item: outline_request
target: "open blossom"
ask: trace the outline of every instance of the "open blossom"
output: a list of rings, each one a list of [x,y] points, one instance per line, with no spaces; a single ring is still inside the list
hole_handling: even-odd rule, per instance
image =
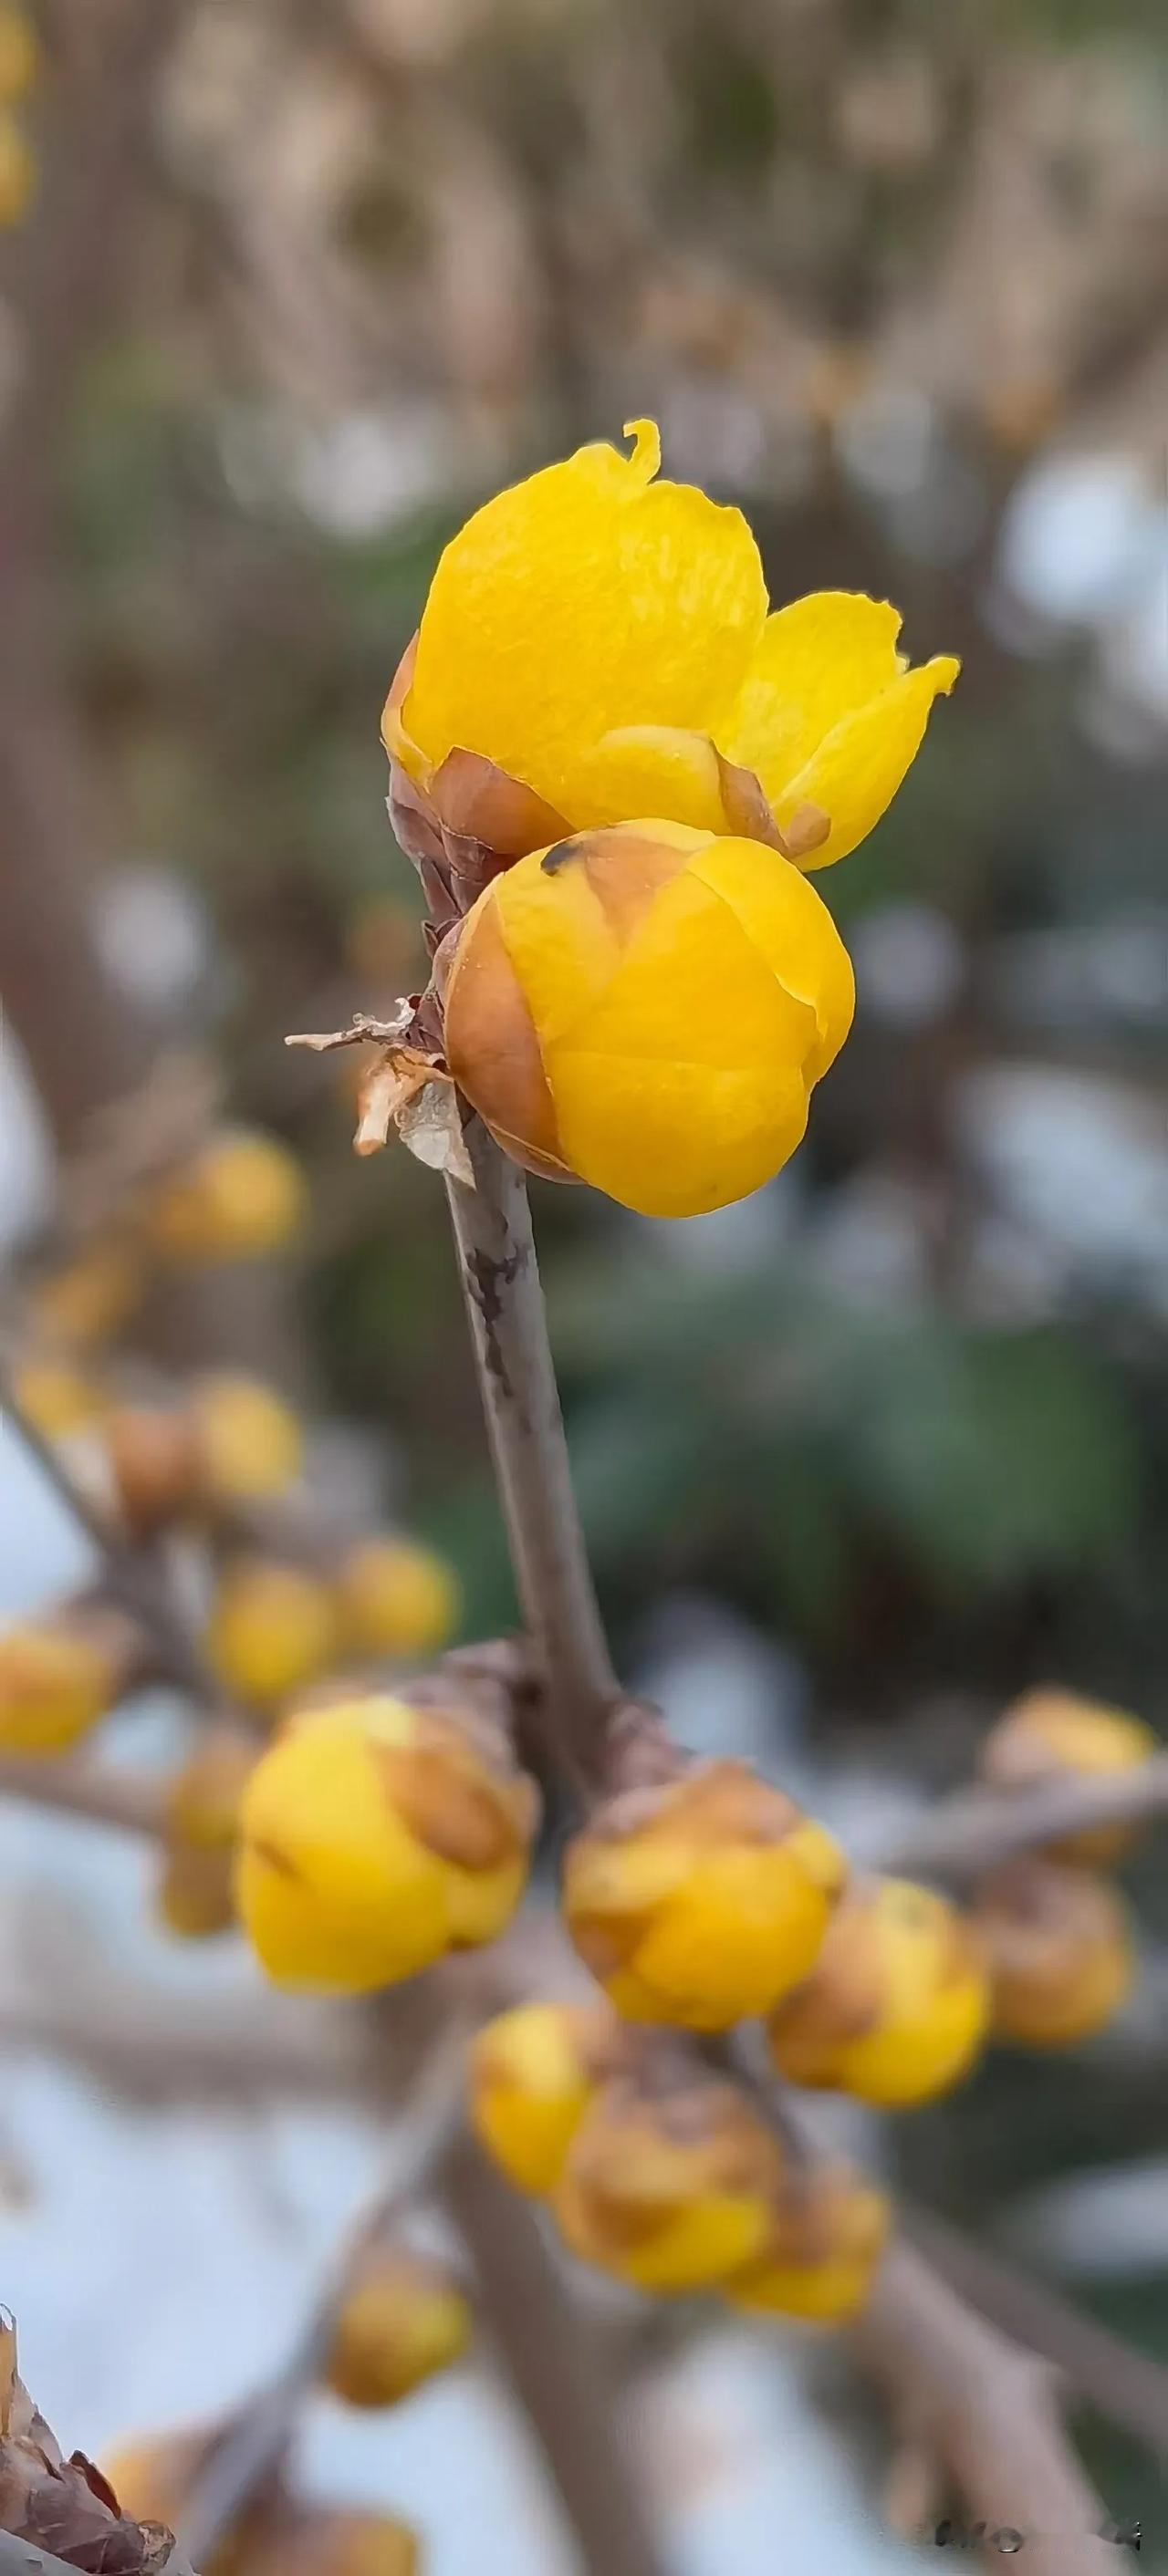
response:
[[[952,686],[959,664],[948,655],[911,670],[897,648],[901,618],[891,605],[848,592],[820,592],[770,614],[759,552],[744,516],[690,486],[657,479],[661,443],[652,422],[632,422],[633,456],[598,441],[489,500],[446,547],[436,570],[416,643],[389,698],[382,729],[392,758],[453,826],[493,837],[486,815],[491,768],[527,791],[528,838],[518,805],[509,858],[569,832],[651,815],[711,833],[781,834],[801,864],[820,868],[851,852],[886,810],[920,745],[934,697]]]

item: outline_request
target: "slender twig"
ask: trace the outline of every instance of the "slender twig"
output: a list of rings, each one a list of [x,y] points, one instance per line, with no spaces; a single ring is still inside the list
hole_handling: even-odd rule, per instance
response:
[[[450,1179],[448,1194],[485,1415],[523,1617],[541,1662],[559,1756],[583,1790],[594,1788],[602,1764],[607,1726],[618,1692],[585,1550],[571,1478],[523,1175],[500,1152],[478,1121],[471,1121],[466,1139],[475,1178],[474,1190]]]
[[[0,1759],[0,1797],[12,1797],[28,1805],[72,1815],[140,1836],[160,1836],[165,1822],[166,1786],[163,1777],[141,1769],[132,1770],[85,1758],[67,1757],[44,1759],[9,1757]]]
[[[419,2193],[461,2119],[467,2028],[460,2020],[449,2027],[433,2051],[414,2092],[410,2110],[391,2143],[387,2170],[357,2213],[338,2250],[332,2254],[302,2330],[287,2359],[270,2384],[231,2421],[208,2454],[182,2517],[181,2539],[193,2560],[208,2559],[253,2495],[276,2470],[286,2450],[299,2408],[317,2379],[328,2348],[338,2303],[354,2270],[366,2251],[380,2240]]]
[[[77,2576],[76,2562],[66,2562],[38,2545],[5,2531],[0,2531],[0,2576]],[[185,2553],[176,2546],[154,2572],[154,2576],[194,2576],[192,2565]]]
[[[1127,1771],[1092,1778],[1051,1780],[1015,1790],[973,1788],[948,1799],[878,1845],[871,1858],[883,1869],[956,1880],[971,1880],[1025,1851],[1086,1830],[1168,1815],[1168,1750]]]

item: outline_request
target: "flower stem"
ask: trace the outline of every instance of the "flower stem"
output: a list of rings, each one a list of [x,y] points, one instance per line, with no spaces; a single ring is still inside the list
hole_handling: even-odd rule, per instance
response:
[[[448,1195],[484,1409],[522,1615],[532,1640],[545,1684],[558,1759],[584,1793],[594,1792],[601,1774],[609,1724],[619,1696],[582,1535],[570,1470],[524,1178],[475,1120],[466,1133],[476,1187],[448,1180]]]

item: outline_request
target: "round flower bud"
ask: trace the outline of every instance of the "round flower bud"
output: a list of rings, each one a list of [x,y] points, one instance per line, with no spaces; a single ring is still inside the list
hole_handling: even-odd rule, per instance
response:
[[[336,1577],[340,1609],[354,1649],[360,1654],[377,1657],[427,1656],[445,1645],[457,1624],[460,1604],[457,1580],[446,1561],[427,1547],[386,1535],[362,1543],[347,1554]]]
[[[577,2129],[551,2203],[560,2231],[575,2255],[646,2291],[668,2294],[699,2290],[721,2282],[762,2253],[782,2162],[774,2142],[736,2086],[670,2067],[660,2083],[649,2073],[616,2081],[600,2089]]]
[[[991,1970],[993,2036],[1028,2047],[1069,2047],[1089,2037],[1106,2025],[1129,1994],[1134,1974],[1134,1956],[1126,1910],[1111,1884],[1083,1870],[1030,1858],[1005,1869],[983,1888],[976,1918]]]
[[[233,1728],[209,1727],[170,1781],[165,1819],[163,1861],[154,1896],[158,1912],[167,1929],[182,1938],[208,1938],[232,1928],[236,1920],[234,1897],[234,1855],[243,1789],[257,1758],[254,1743]]]
[[[366,1991],[407,1978],[454,1948],[481,1945],[497,1936],[514,1911],[526,1881],[538,1810],[536,1791],[497,1736],[462,1709],[415,1708],[402,1700],[377,1694],[290,1718],[251,1774],[243,1796],[237,1899],[245,1927],[266,1971],[276,1982],[349,1992]]]
[[[257,1557],[241,1558],[230,1565],[220,1579],[205,1632],[206,1656],[229,1697],[268,1710],[325,1673],[338,1643],[335,1605],[329,1584],[310,1570]]]
[[[772,2057],[779,2071],[798,2084],[846,2090],[878,2106],[893,2108],[919,2103],[949,2089],[969,2070],[985,2037],[989,2006],[988,1986],[979,1946],[969,1926],[943,1898],[906,1880],[886,1878],[852,1883],[836,1913],[810,1977],[771,2017],[767,2028]]]
[[[469,2109],[474,2132],[498,2166],[518,2189],[534,2195],[546,2195],[559,2179],[572,2138],[600,2083],[619,2069],[627,2035],[609,2006],[527,2003],[496,2016],[477,2035],[470,2052]]]
[[[854,2170],[841,2164],[784,2169],[773,2211],[770,2237],[756,2260],[725,2284],[724,2294],[737,2308],[836,2324],[853,2319],[863,2307],[890,2230],[891,2212],[886,2196]]]
[[[193,1417],[199,1445],[201,1491],[208,1504],[222,1508],[267,1499],[284,1492],[298,1480],[303,1464],[303,1433],[296,1413],[266,1386],[246,1376],[220,1373],[201,1378],[192,1393]]]
[[[19,1363],[14,1372],[14,1392],[21,1411],[48,1441],[62,1440],[100,1424],[107,1409],[105,1398],[98,1388],[68,1361],[38,1356]]]
[[[306,1210],[306,1190],[296,1158],[274,1136],[235,1127],[212,1136],[191,1161],[168,1177],[152,1194],[145,1213],[146,1232],[153,1248],[168,1260],[180,1263],[219,1263],[256,1258],[282,1250],[298,1230]]]
[[[122,1241],[97,1240],[39,1281],[32,1294],[32,1311],[47,1339],[88,1348],[115,1336],[134,1309],[141,1291],[141,1266],[132,1249]]]
[[[378,2409],[399,2402],[427,2379],[460,2359],[470,2343],[473,2327],[471,2310],[460,2286],[445,2267],[406,2248],[389,2246],[371,2253],[359,2266],[336,2309],[331,2341],[322,2371],[323,2383],[350,2406]]]
[[[32,87],[37,75],[40,49],[33,25],[23,10],[11,5],[0,5],[0,103],[8,107],[19,102]]]
[[[1144,1765],[1158,1749],[1154,1733],[1138,1718],[1055,1687],[1029,1690],[1007,1709],[982,1746],[981,1775],[994,1786],[1013,1790],[1031,1787],[1058,1779],[1100,1777]],[[1136,1826],[1118,1824],[1092,1828],[1066,1837],[1050,1848],[1052,1856],[1107,1867],[1121,1858],[1135,1838]]]
[[[738,1759],[698,1762],[667,1786],[623,1793],[607,1803],[568,1847],[564,1863],[563,1908],[569,1931],[581,1955],[620,2012],[630,2018],[714,2031],[771,2009],[812,1968],[845,1876],[845,1859],[826,1831]]]
[[[89,1600],[70,1603],[38,1619],[11,1626],[0,1635],[0,1750],[24,1756],[56,1756],[69,1750],[120,1700],[141,1671],[141,1641],[135,1628],[112,1606]]]
[[[35,156],[18,122],[4,106],[0,104],[0,232],[20,224],[32,201],[37,188],[37,164]]]
[[[239,2554],[236,2576],[422,2576],[423,2563],[416,2535],[395,2518],[370,2512],[348,2512],[295,2507],[272,2519],[271,2525]]]
[[[126,1526],[137,1536],[144,1537],[191,1513],[198,1506],[201,1484],[200,1444],[197,1429],[188,1408],[177,1404],[118,1403],[110,1408],[104,1427],[105,1450],[112,1482]]]
[[[832,1062],[850,1027],[854,994],[848,956],[823,902],[796,866],[760,844],[655,821],[590,832],[525,858],[491,881],[465,920],[445,979],[445,1051],[455,1080],[507,1152],[536,1172],[584,1180],[630,1208],[654,1216],[691,1216],[741,1199],[777,1173],[803,1139],[811,1088]]]

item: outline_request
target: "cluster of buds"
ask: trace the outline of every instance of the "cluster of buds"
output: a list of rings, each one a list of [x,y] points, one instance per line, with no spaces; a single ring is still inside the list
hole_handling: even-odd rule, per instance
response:
[[[416,2534],[395,2516],[314,2506],[294,2495],[277,2477],[261,2487],[201,2565],[201,2576],[422,2576],[423,2563]],[[199,2427],[125,2445],[106,2457],[100,2474],[124,2515],[172,2530],[184,2520],[188,2503],[223,2427]]]
[[[886,2109],[916,2105],[950,2089],[973,2065],[987,2033],[990,1991],[978,1941],[970,1924],[940,1895],[906,1880],[853,1880],[834,1915],[810,1976],[767,2021],[768,2042],[775,2067],[792,2081],[812,2087],[840,2089]]]
[[[36,189],[36,162],[16,111],[21,106],[37,80],[41,49],[27,11],[7,1],[0,9],[0,232],[21,223]]]
[[[396,2405],[431,2377],[456,2363],[468,2349],[473,2331],[473,2315],[461,2285],[444,2264],[405,2245],[391,2243],[374,2248],[360,2259],[336,2309],[322,2375],[325,2387],[353,2408],[376,2409]]]
[[[142,1538],[175,1523],[207,1521],[274,1500],[294,1488],[303,1466],[304,1434],[296,1412],[268,1386],[243,1374],[215,1372],[192,1380],[179,1397],[166,1402],[123,1402],[109,1406],[100,1430],[104,1460],[122,1518],[132,1535]]]
[[[505,2012],[482,2031],[472,2053],[469,2096],[471,2123],[488,2152],[516,2187],[546,2199],[563,2240],[577,2257],[644,2291],[665,2295],[716,2289],[737,2303],[795,2316],[841,2319],[862,2305],[887,2232],[887,2207],[880,2193],[842,2168],[794,2167],[739,2085],[713,2073],[680,2042],[634,2030],[607,2006],[532,2005]]]
[[[847,1873],[842,1853],[825,1830],[742,1761],[725,1759],[692,1764],[663,1786],[623,1791],[605,1804],[567,1848],[563,1881],[563,1915],[578,1951],[618,2010],[629,2019],[714,2031],[770,2010],[808,1974],[822,1945]]]
[[[241,1813],[236,1893],[241,1919],[265,1970],[278,1983],[355,1993],[406,1979],[452,1950],[489,1943],[509,1921],[526,1883],[540,1806],[534,1785],[516,1763],[504,1733],[467,1702],[425,1707],[387,1694],[371,1694],[293,1713],[286,1719],[246,1781]]]
[[[137,1628],[111,1602],[87,1593],[0,1632],[0,1750],[26,1757],[59,1756],[78,1744],[148,1674],[142,1640]]]
[[[304,1694],[331,1672],[362,1664],[394,1664],[431,1655],[448,1642],[459,1613],[459,1591],[451,1567],[433,1551],[412,1540],[387,1533],[366,1538],[313,1565],[287,1561],[252,1550],[230,1557],[220,1574],[207,1627],[209,1659],[227,1694],[250,1708],[268,1714],[295,1695]]]

